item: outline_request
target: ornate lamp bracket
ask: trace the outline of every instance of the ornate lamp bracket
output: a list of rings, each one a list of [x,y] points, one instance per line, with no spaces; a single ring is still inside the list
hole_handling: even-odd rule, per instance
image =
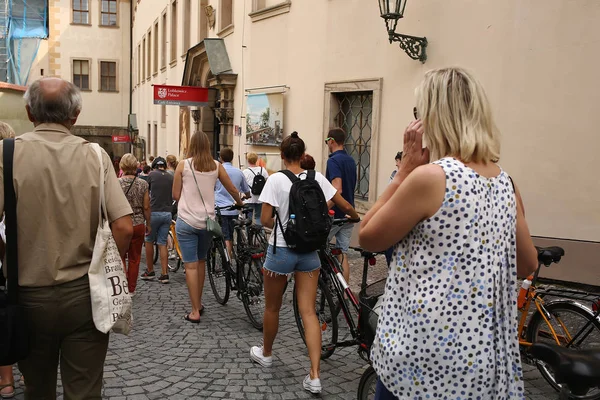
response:
[[[407,35],[400,34],[390,31],[389,34],[389,39],[390,43],[397,42],[399,43],[400,48],[404,50],[407,55],[412,59],[421,61],[423,64],[427,59],[426,49],[428,43],[426,37],[418,37]]]

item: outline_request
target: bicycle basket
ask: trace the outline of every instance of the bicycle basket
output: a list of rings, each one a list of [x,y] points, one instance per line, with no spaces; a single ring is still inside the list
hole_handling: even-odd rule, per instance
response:
[[[362,290],[359,295],[359,309],[358,328],[363,339],[363,343],[369,352],[374,340],[375,336],[378,318],[378,301],[384,293],[386,279],[382,279],[369,285]]]

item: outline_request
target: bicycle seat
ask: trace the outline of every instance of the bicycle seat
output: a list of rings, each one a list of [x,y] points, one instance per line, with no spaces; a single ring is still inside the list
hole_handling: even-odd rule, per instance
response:
[[[551,265],[553,263],[558,263],[561,259],[561,258],[565,253],[563,248],[557,246],[547,247],[540,247],[536,246],[538,253],[538,262],[547,266]]]
[[[548,364],[554,373],[557,383],[567,385],[572,394],[580,396],[585,395],[591,388],[600,387],[600,349],[584,350],[567,348],[556,345],[551,345],[543,343],[534,343],[530,349],[531,355],[536,359]]]

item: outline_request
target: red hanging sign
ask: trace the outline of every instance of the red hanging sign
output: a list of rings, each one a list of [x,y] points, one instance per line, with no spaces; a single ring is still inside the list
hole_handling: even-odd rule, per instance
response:
[[[127,135],[113,135],[112,138],[112,142],[115,143],[127,143],[131,142],[131,140],[129,136]]]
[[[208,88],[199,87],[183,86],[154,85],[154,104],[161,105],[193,106],[199,106],[199,107],[208,105]]]

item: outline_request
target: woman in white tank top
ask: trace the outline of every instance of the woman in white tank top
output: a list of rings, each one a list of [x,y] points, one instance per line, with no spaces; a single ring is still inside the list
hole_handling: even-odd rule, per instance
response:
[[[202,132],[195,132],[190,141],[188,159],[180,161],[174,174],[173,191],[173,199],[178,201],[178,216],[176,224],[176,232],[186,272],[186,279],[192,308],[191,312],[185,315],[184,319],[192,323],[199,323],[204,308],[202,304],[202,293],[205,277],[205,260],[212,239],[206,229],[206,217],[215,218],[215,202],[214,187],[218,178],[239,206],[243,206],[239,194],[222,165],[214,160],[210,152],[210,143],[206,134]]]
[[[468,399],[524,399],[523,379],[518,343],[516,317],[517,276],[526,277],[537,267],[537,254],[529,233],[520,196],[507,173],[498,166],[500,141],[483,87],[471,74],[461,68],[446,68],[428,72],[416,92],[415,118],[405,131],[402,163],[392,182],[364,219],[360,231],[360,246],[372,251],[381,251],[395,245],[371,356],[379,380],[375,399],[463,398]],[[429,148],[422,149],[423,137]]]

